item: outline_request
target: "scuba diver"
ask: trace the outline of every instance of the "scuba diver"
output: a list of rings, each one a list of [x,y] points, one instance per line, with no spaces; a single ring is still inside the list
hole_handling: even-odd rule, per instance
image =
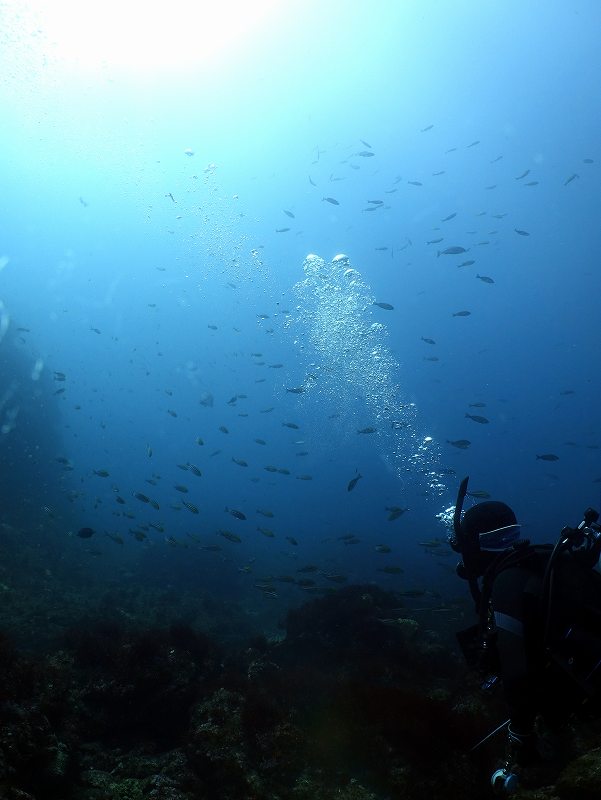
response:
[[[480,743],[507,726],[507,756],[504,766],[493,773],[491,783],[495,792],[509,794],[515,791],[528,768],[541,760],[545,744],[536,732],[541,726],[548,731],[557,731],[575,711],[587,711],[597,717],[601,701],[601,527],[597,522],[599,514],[591,508],[586,511],[582,522],[575,528],[564,527],[556,544],[533,545],[520,538],[520,526],[512,509],[502,501],[484,501],[461,513],[469,481],[467,477],[461,482],[453,517],[453,533],[449,539],[452,549],[463,557],[456,572],[468,582],[479,623],[456,635],[469,664],[489,672],[486,687],[501,679],[509,719]]]

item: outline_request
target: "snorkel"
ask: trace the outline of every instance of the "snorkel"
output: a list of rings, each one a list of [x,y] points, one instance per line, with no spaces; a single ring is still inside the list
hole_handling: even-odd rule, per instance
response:
[[[456,552],[463,554],[463,547],[461,525],[461,516],[470,476],[466,476],[461,482],[459,488],[453,518],[453,528],[454,534],[449,540],[452,549]]]
[[[474,541],[470,541],[461,527],[461,516],[470,476],[466,476],[460,483],[453,518],[453,535],[449,540],[450,547],[462,556],[462,561],[458,564],[456,569],[458,576],[468,581],[469,588],[478,613],[480,605],[481,591],[478,582],[478,572],[475,560],[479,548]]]

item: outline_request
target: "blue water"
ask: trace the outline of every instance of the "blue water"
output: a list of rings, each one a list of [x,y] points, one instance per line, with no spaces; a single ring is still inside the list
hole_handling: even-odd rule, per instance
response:
[[[317,586],[337,586],[334,575],[400,589],[415,586],[461,592],[447,549],[432,542],[448,533],[436,516],[453,503],[460,478],[471,475],[470,488],[511,504],[530,539],[554,542],[564,524],[577,524],[585,507],[600,505],[601,451],[599,301],[601,111],[596,101],[601,13],[597,2],[381,3],[285,3],[266,9],[248,32],[202,60],[215,31],[176,4],[166,40],[156,43],[157,65],[112,63],[109,39],[99,64],[77,64],[67,57],[46,13],[25,2],[2,7],[0,292],[6,329],[0,347],[25,374],[11,391],[12,367],[0,376],[3,471],[17,475],[3,501],[4,518],[13,523],[24,507],[54,544],[94,570],[98,561],[157,569],[171,585],[201,583],[252,604],[273,600],[254,584],[314,562]],[[178,67],[178,30],[188,43],[190,27],[197,28],[198,59]],[[144,11],[130,29],[113,26],[134,53],[145,37]],[[283,583],[276,588],[287,603],[306,599],[296,586]],[[324,259],[320,272],[304,267],[309,253]],[[90,540],[75,535],[84,525],[96,531]],[[436,255],[448,247],[463,247],[465,253]],[[386,565],[403,567],[401,575],[381,572]],[[143,493],[160,507],[139,501],[133,493]],[[241,538],[234,543],[218,533],[224,529]],[[389,522],[390,507],[405,510]],[[466,439],[466,450],[448,443]]]

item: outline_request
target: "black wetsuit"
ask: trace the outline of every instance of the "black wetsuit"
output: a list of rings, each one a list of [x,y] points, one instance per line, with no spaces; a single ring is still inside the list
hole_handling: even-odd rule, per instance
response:
[[[501,571],[495,578],[492,586],[491,601],[496,631],[496,645],[505,698],[510,715],[512,728],[527,733],[533,729],[534,721],[544,697],[544,688],[541,684],[544,662],[543,649],[544,623],[540,610],[544,571],[549,555],[548,551],[544,554],[534,554],[521,565],[510,567]]]
[[[490,600],[497,632],[496,643],[505,697],[511,718],[510,728],[521,734],[528,734],[533,730],[536,714],[542,714],[551,725],[561,722],[574,706],[601,687],[601,576],[579,561],[575,555],[566,553],[556,562],[551,584],[544,585],[546,568],[551,554],[550,547],[531,547],[522,559],[495,574],[492,583]]]

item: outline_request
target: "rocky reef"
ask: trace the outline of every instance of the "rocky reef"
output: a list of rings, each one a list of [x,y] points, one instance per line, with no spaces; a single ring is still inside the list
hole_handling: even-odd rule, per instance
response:
[[[451,652],[439,634],[422,626],[402,607],[401,597],[373,586],[348,586],[290,611],[284,623],[285,636],[269,639],[259,633],[234,644],[183,622],[143,629],[116,619],[84,619],[64,632],[51,650],[37,656],[18,651],[6,636],[0,640],[0,668],[2,676],[0,747],[0,796],[9,800],[219,800],[384,800],[393,796],[413,800],[460,796],[466,800],[488,796],[488,776],[503,752],[502,736],[471,752],[472,746],[497,724],[502,708],[499,698],[484,698],[456,652]],[[577,751],[554,772],[544,788],[524,789],[518,797],[579,800],[598,797],[601,784],[601,750],[593,748],[598,730],[575,727]]]

